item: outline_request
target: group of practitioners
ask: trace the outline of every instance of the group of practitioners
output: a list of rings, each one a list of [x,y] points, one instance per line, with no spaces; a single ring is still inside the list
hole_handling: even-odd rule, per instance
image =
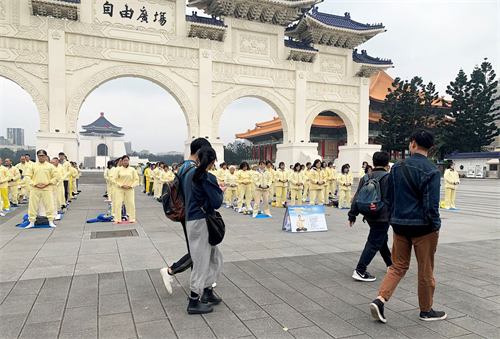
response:
[[[258,209],[255,205],[263,201],[265,213],[269,214],[268,198],[276,195],[276,206],[283,205],[289,194],[293,204],[299,204],[307,199],[311,204],[323,203],[330,193],[339,190],[345,201],[338,206],[346,206],[353,181],[348,165],[342,165],[342,173],[336,173],[334,164],[324,164],[318,160],[304,166],[297,164],[287,171],[282,163],[275,170],[272,164],[260,161],[257,168],[252,168],[245,162],[238,166],[223,164],[215,171],[216,153],[207,139],[197,138],[191,144],[191,155],[183,164],[170,167],[162,163],[142,165],[133,170],[128,167],[128,159],[121,159],[121,166],[127,168],[125,177],[122,182],[119,167],[113,175],[111,166],[107,175],[109,183],[108,192],[112,191],[117,202],[130,200],[116,197],[118,193],[133,200],[133,186],[142,182],[145,194],[160,198],[163,184],[178,177],[183,194],[186,214],[182,223],[188,252],[170,266],[160,270],[167,292],[171,294],[175,274],[191,269],[190,290],[187,312],[191,314],[200,314],[213,312],[215,306],[223,300],[213,292],[223,266],[223,257],[219,247],[210,245],[206,218],[207,214],[214,215],[224,202],[231,207],[237,198],[237,211],[249,209],[252,196],[254,200],[253,212]],[[347,216],[349,226],[354,226],[358,215],[363,213],[363,222],[367,222],[370,228],[368,239],[352,277],[357,280],[369,282],[377,279],[366,271],[376,253],[380,252],[387,267],[387,273],[379,289],[378,296],[370,305],[371,316],[385,324],[384,305],[389,301],[397,286],[408,270],[412,251],[414,247],[418,266],[418,295],[420,311],[419,318],[425,322],[446,319],[446,313],[432,309],[435,284],[433,275],[434,261],[441,225],[439,212],[440,198],[440,170],[427,159],[428,151],[434,146],[434,135],[426,130],[418,130],[411,135],[409,148],[412,156],[396,163],[391,169],[389,165],[390,155],[386,152],[376,152],[372,158],[373,165],[364,162],[357,191],[353,199]],[[361,212],[358,203],[358,193],[375,179],[379,180],[382,208],[373,214]],[[446,188],[458,185],[459,181],[451,168],[445,176]],[[392,254],[388,246],[389,225],[394,230]],[[453,192],[445,194],[450,196],[450,207]]]
[[[24,228],[33,228],[38,217],[47,217],[50,227],[57,227],[53,220],[60,220],[65,209],[79,192],[78,183],[81,171],[76,162],[69,161],[64,153],[60,152],[57,157],[50,158],[45,150],[37,150],[37,161],[32,161],[29,154],[21,156],[17,165],[13,165],[12,159],[6,158],[4,167],[3,161],[0,157],[0,190],[2,201],[2,212],[10,212],[21,204],[28,204],[28,214],[29,224]]]

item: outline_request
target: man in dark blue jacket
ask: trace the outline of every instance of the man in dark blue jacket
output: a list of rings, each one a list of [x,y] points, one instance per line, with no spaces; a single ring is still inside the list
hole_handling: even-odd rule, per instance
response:
[[[385,198],[385,202],[388,206],[389,219],[394,231],[392,257],[393,264],[389,269],[387,274],[380,287],[378,297],[370,305],[371,313],[374,318],[384,323],[388,320],[384,317],[384,303],[388,301],[409,267],[413,246],[418,264],[418,295],[420,311],[419,320],[428,321],[442,320],[447,318],[446,312],[432,310],[435,281],[433,276],[434,262],[434,256],[436,251],[441,223],[439,212],[440,188],[440,170],[427,159],[428,152],[434,145],[434,135],[430,132],[422,129],[413,132],[410,138],[409,150],[412,156],[405,160],[397,162],[392,168],[389,176]]]

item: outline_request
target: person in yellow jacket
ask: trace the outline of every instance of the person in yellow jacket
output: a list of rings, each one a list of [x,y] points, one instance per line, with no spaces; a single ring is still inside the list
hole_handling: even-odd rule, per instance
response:
[[[323,198],[324,203],[328,203],[329,201],[330,185],[331,173],[325,161],[323,161],[321,167],[324,174],[325,183],[322,188]]]
[[[7,169],[8,188],[11,198],[11,203],[12,201],[11,207],[18,207],[19,199],[18,201],[19,188],[19,184],[18,182],[20,178],[20,173],[17,167],[16,167],[12,165],[12,161],[10,158],[6,158],[5,161],[5,166]]]
[[[361,179],[366,173],[366,167],[369,165],[367,161],[363,161],[362,166],[362,167],[359,172],[358,176],[360,176],[357,178]]]
[[[456,164],[451,163],[448,169],[444,172],[445,190],[445,198],[444,207],[447,209],[455,209],[455,203],[456,189],[460,182],[459,174],[454,170]]]
[[[151,165],[148,161],[146,169],[144,171],[145,184],[145,188],[144,193],[148,194],[149,196],[149,185],[150,187],[149,178],[149,172],[151,169]]]
[[[224,185],[225,179],[227,175],[229,172],[227,168],[227,164],[224,162],[220,164],[219,169],[216,173],[216,177],[219,185],[220,186]]]
[[[340,209],[345,208],[349,208],[351,204],[351,189],[353,182],[353,177],[349,170],[349,168],[346,164],[342,166],[342,172],[338,179],[339,189],[339,201],[338,208]]]
[[[315,205],[317,200],[317,205],[324,205],[324,200],[323,187],[326,182],[326,175],[321,167],[321,160],[317,159],[313,162],[313,166],[310,172],[309,179],[309,193],[310,205]]]
[[[135,207],[135,194],[134,187],[138,185],[139,181],[137,173],[133,168],[129,167],[130,158],[126,155],[122,157],[122,166],[117,168],[116,174],[113,179],[116,187],[115,195],[116,203],[115,207],[118,208],[115,213],[115,221],[116,220],[119,224],[124,216],[121,214],[122,208],[121,210],[122,203],[124,203],[129,217],[129,222],[134,223],[136,222]],[[121,216],[117,219],[116,216]]]
[[[302,205],[302,192],[304,185],[304,173],[301,169],[300,163],[296,163],[293,170],[290,175],[289,180],[290,185],[291,203],[292,206],[298,205]]]
[[[237,181],[237,177],[235,173],[236,167],[234,166],[230,166],[229,169],[228,173],[224,179],[224,183],[227,187],[226,191],[225,192],[226,208],[231,208],[233,205],[234,200],[238,198],[238,193],[237,189],[238,185]]]
[[[253,217],[255,218],[258,214],[261,198],[264,206],[264,212],[267,216],[271,217],[268,200],[268,191],[272,184],[272,176],[270,172],[266,170],[266,165],[263,161],[259,161],[259,169],[256,171],[250,171],[253,173],[252,177],[252,181],[254,188],[254,196]]]
[[[284,204],[287,198],[288,174],[285,168],[284,162],[280,162],[279,167],[274,173],[273,179],[275,187],[276,201],[275,207],[283,207]]]
[[[154,198],[156,199],[160,198],[163,186],[162,175],[163,172],[164,174],[164,170],[165,164],[162,162],[160,162],[157,168],[155,173],[154,192],[155,193]]]
[[[238,192],[238,207],[235,212],[243,213],[246,210],[251,210],[251,202],[252,198],[251,194],[252,176],[254,172],[249,170],[249,166],[247,162],[243,162],[240,166],[240,169],[237,174]],[[244,198],[246,203],[246,207],[244,210],[243,206]]]
[[[59,187],[63,187],[63,180],[62,171],[59,170],[63,168],[59,164],[59,159],[55,157],[49,161],[56,169],[55,175],[57,179],[56,185],[52,185],[52,198],[54,209],[54,220],[61,220],[61,214],[59,213],[60,199],[59,194],[58,196],[59,191]],[[42,208],[44,212],[38,214],[42,215],[46,214],[46,209],[42,202],[39,207],[39,212]]]
[[[152,166],[148,173],[149,179],[149,191],[148,195],[153,196],[154,196],[154,179],[156,174],[157,164],[152,164]]]
[[[20,169],[20,174],[21,176],[19,180],[19,202],[20,204],[24,204],[24,202],[23,201],[26,196],[26,184],[23,173]]]
[[[63,178],[65,194],[65,205],[68,205],[67,204],[70,199],[70,195],[69,182],[70,182],[69,178],[71,174],[71,166],[67,158],[63,152],[61,152],[57,155],[59,156],[60,164],[62,164],[65,171],[65,177]]]
[[[29,160],[29,155],[27,154],[25,155],[20,157],[20,161],[16,166],[22,173],[26,173],[28,168],[32,166],[34,163],[30,161]],[[29,189],[30,189],[29,185],[25,185],[25,192],[23,196],[21,197],[20,195],[20,198],[24,198],[23,199],[19,201],[22,203],[25,197],[27,199],[29,196]]]
[[[65,171],[62,165],[59,164],[58,158],[54,158],[50,161],[56,168],[58,181],[56,185],[56,207],[55,212],[56,216],[55,219],[57,220],[61,218],[61,216],[60,212],[64,203],[64,186],[63,179],[65,175]]]
[[[273,165],[271,161],[267,159],[266,164],[266,171],[270,172],[272,177],[273,182],[274,182],[274,178],[275,170]],[[274,185],[271,185],[268,192],[269,194],[269,202],[270,202],[274,201],[275,189]]]
[[[3,167],[3,161],[1,157],[0,160],[0,195],[3,203],[3,210],[4,212],[8,212],[12,211],[10,208],[10,203],[8,197],[8,180],[7,169],[4,165]]]
[[[114,167],[110,169],[108,176],[112,193],[111,196],[112,196],[111,205],[111,215],[113,216],[114,220],[117,220],[115,213],[117,211],[116,202],[116,188],[115,179],[117,172],[119,168],[122,164],[122,158],[115,159],[114,166]],[[119,210],[121,210],[121,206],[120,204]]]
[[[54,223],[55,214],[54,207],[52,189],[53,191],[53,185],[56,185],[58,180],[57,171],[53,165],[47,162],[48,158],[46,150],[38,150],[37,153],[38,162],[28,169],[26,175],[25,174],[27,185],[31,186],[28,210],[29,225],[24,228],[34,228],[39,205],[41,202],[45,208],[50,227],[57,227]]]
[[[304,170],[304,187],[302,200],[305,201],[307,201],[309,197],[309,192],[310,182],[309,178],[311,169],[311,162],[307,162],[306,164],[306,168]]]
[[[111,183],[109,175],[110,175],[110,171],[114,166],[114,161],[111,160],[107,162],[107,166],[104,172],[104,178],[106,182],[107,187],[106,188],[106,192],[107,196],[104,202],[111,202],[112,200],[112,192]]]
[[[337,185],[339,173],[337,172],[335,164],[329,161],[328,168],[330,176],[329,179],[330,192],[332,197],[334,196],[336,191],[337,191]]]
[[[72,179],[71,185],[72,187],[72,192],[73,196],[78,195],[77,182],[77,181],[79,177],[79,172],[78,167],[76,162],[70,162],[71,166],[72,175],[71,173]]]
[[[138,163],[137,167],[136,165],[136,170],[138,175],[139,181],[139,186],[141,186],[141,188],[144,184],[144,179],[143,172],[142,163]]]

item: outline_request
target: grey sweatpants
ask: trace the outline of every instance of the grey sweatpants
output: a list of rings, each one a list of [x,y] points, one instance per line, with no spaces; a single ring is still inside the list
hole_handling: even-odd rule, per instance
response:
[[[208,231],[205,218],[192,221],[187,221],[186,226],[190,252],[193,263],[193,268],[191,272],[190,287],[191,291],[200,295],[202,295],[204,289],[210,287],[216,282],[217,282],[223,265],[223,258],[222,253],[218,247],[210,245],[208,241]]]

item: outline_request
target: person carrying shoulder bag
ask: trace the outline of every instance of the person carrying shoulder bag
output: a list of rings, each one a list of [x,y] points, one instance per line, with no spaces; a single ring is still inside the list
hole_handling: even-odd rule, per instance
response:
[[[220,188],[216,177],[208,172],[216,161],[216,152],[212,147],[206,146],[201,148],[198,154],[199,164],[195,170],[187,173],[185,181],[186,185],[184,191],[193,193],[185,195],[186,217],[186,226],[188,242],[193,265],[190,282],[190,295],[187,310],[188,314],[201,314],[213,312],[213,305],[218,304],[223,300],[215,295],[212,288],[213,284],[217,282],[223,265],[223,256],[218,246],[212,246],[209,242],[209,234],[206,214],[215,215],[215,210],[221,207],[223,200],[225,187]]]

